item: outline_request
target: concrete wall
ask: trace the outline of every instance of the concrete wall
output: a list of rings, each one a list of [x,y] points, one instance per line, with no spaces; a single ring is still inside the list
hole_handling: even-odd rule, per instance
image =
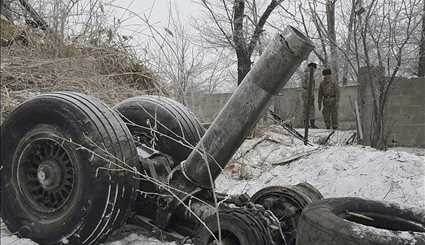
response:
[[[425,78],[416,78],[414,79],[397,79],[394,83],[389,92],[389,97],[385,115],[387,144],[425,147]]]
[[[221,94],[196,94],[185,100],[188,102],[188,107],[194,112],[203,123],[210,123],[214,120],[218,113],[224,106],[231,95],[231,93],[223,93]]]
[[[293,119],[292,123],[294,127],[303,127],[303,101],[302,96],[303,88],[292,88],[290,89],[283,89],[279,95],[274,98],[274,107],[276,112],[284,119]],[[354,112],[354,102],[357,98],[357,86],[345,86],[340,88],[340,98],[338,112],[339,129],[355,129],[356,125],[356,120]],[[314,98],[315,112],[316,125],[321,128],[325,128],[322,113],[318,109],[317,105],[318,89],[316,88],[314,92],[315,96]]]
[[[388,101],[385,113],[385,125],[387,145],[413,146],[425,147],[425,78],[416,78],[412,79],[397,79],[390,90]],[[360,71],[359,86],[355,85],[347,86],[340,88],[339,119],[340,129],[356,129],[356,120],[354,112],[354,102],[358,100],[365,141],[366,144],[370,144],[370,131],[372,119],[372,96],[367,82],[367,78],[361,75],[366,73]],[[294,127],[303,127],[302,88],[285,88],[278,95],[273,98],[273,103],[274,111],[278,113],[284,120],[292,119],[292,123]],[[230,93],[223,94],[201,95],[203,94],[194,95],[188,100],[189,106],[201,120],[202,122],[211,123],[230,97]],[[324,124],[322,114],[317,109],[317,88],[315,91],[315,113],[318,127],[324,128]],[[376,79],[383,75],[383,71],[378,69]]]
[[[303,127],[302,88],[288,88],[282,90],[281,93],[273,98],[273,110],[280,115],[282,119],[286,120],[291,119],[291,122],[294,127]],[[232,94],[220,94],[204,95],[198,94],[189,99],[189,106],[201,120],[203,122],[207,123],[212,122],[217,114],[225,104]],[[339,109],[339,120],[340,128],[345,129],[355,129],[355,121],[354,108],[352,104],[357,95],[357,86],[348,86],[340,89],[341,95]],[[318,111],[317,104],[317,95],[318,91],[316,88],[315,93],[315,117],[317,121],[317,126],[325,128],[322,113]]]
[[[406,146],[425,147],[425,78],[414,78],[410,79],[402,78],[397,78],[390,88],[384,116],[385,120],[385,132],[386,144],[389,146]],[[370,144],[371,126],[373,119],[372,114],[373,108],[372,95],[370,90],[369,79],[364,75],[367,73],[360,70],[359,74],[364,74],[359,77],[359,98],[362,98],[360,104],[362,125],[364,133],[365,144]],[[372,79],[380,79],[383,75],[383,70],[378,68],[374,68]]]

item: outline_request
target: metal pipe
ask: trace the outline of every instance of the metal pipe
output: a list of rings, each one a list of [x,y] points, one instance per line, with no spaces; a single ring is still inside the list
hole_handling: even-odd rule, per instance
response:
[[[314,48],[312,42],[300,32],[294,28],[289,26],[281,34],[277,34],[268,46],[255,65],[243,80],[219,114],[203,137],[189,156],[182,164],[182,173],[188,180],[197,186],[205,188],[210,188],[214,184],[210,183],[215,180],[244,140],[254,127],[264,111],[270,104],[272,96],[278,93],[291,77],[303,60],[305,60]]]

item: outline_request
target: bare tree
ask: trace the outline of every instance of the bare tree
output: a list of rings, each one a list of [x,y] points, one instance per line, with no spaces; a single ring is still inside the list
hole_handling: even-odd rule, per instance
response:
[[[342,64],[343,81],[346,83],[349,77],[356,69],[352,61],[353,59],[352,41],[354,32],[355,0],[342,0],[338,1],[334,0],[318,1],[309,0],[305,1],[295,1],[292,5],[288,2],[279,9],[278,13],[282,19],[295,23],[303,28],[304,33],[312,40],[316,42],[317,48],[313,51],[315,55],[320,61],[324,67],[329,67],[333,69],[337,80],[339,77],[339,64]],[[283,26],[280,24],[275,25],[274,22],[271,26],[275,29],[282,30]],[[349,14],[348,21],[346,17],[347,10]]]
[[[422,24],[421,37],[419,53],[418,75],[419,76],[425,76],[425,1],[423,1],[422,19]]]
[[[209,42],[230,46],[236,53],[237,58],[238,84],[240,83],[251,68],[252,62],[251,57],[257,45],[264,30],[264,26],[275,8],[281,4],[284,0],[271,0],[265,8],[261,15],[258,14],[259,10],[256,0],[216,0],[214,1],[200,0],[200,2],[207,12],[208,20],[214,24],[214,28],[210,25],[199,28],[205,39],[209,39]],[[211,35],[213,32],[214,36]]]
[[[303,27],[306,34],[319,45],[315,54],[324,66],[333,64],[332,46],[344,57],[343,66],[342,74],[344,83],[350,75],[357,79],[359,69],[365,66],[373,101],[372,141],[372,146],[382,149],[385,145],[385,131],[384,113],[388,99],[388,93],[397,76],[411,73],[412,64],[418,61],[414,58],[417,53],[418,42],[416,41],[420,24],[423,20],[423,10],[416,7],[424,1],[419,0],[344,0],[329,2],[328,0],[324,3],[317,1],[300,1],[299,6],[288,11],[280,11],[279,14],[283,17],[289,18]],[[380,67],[384,72],[379,80],[374,78],[375,67]],[[337,31],[333,37],[333,15],[335,15],[335,22],[340,23],[334,27]],[[329,6],[334,3],[337,6]]]
[[[72,0],[67,2],[63,1],[56,1],[52,2],[53,7],[52,5],[51,26],[52,30],[55,32],[60,41],[64,41],[66,35],[65,30],[67,22],[69,19],[70,14],[72,14],[72,9],[76,6],[79,1],[80,0]]]
[[[359,15],[359,20],[360,36],[362,48],[362,53],[357,57],[363,57],[364,60],[357,62],[366,64],[367,72],[367,76],[372,94],[373,106],[372,114],[373,118],[371,128],[371,145],[379,149],[385,148],[385,125],[384,116],[385,108],[388,98],[388,93],[403,63],[403,52],[420,24],[420,20],[415,13],[419,0],[385,0],[381,1],[377,0],[372,0],[367,3],[365,16]],[[387,76],[376,79],[373,78],[373,66],[381,67],[386,70]]]
[[[348,32],[347,37],[345,40],[345,47],[344,49],[345,53],[349,53],[351,50],[351,46],[353,35],[354,29],[354,25],[356,13],[356,7],[355,9],[356,4],[356,0],[351,0],[351,7],[349,21],[347,31]],[[348,59],[344,59],[342,74],[342,85],[346,85],[348,80],[349,66],[349,61]]]
[[[235,64],[231,57],[232,56],[227,49],[224,48],[216,50],[218,55],[208,58],[209,61],[204,64],[204,72],[201,76],[197,78],[197,89],[203,93],[210,94],[216,93],[218,91],[226,91],[235,87],[234,81],[236,80],[236,76],[235,76],[232,68]]]
[[[336,0],[326,0],[326,7],[327,27],[327,31],[329,42],[331,58],[331,67],[335,77],[336,81],[338,81],[338,62],[337,43],[335,25],[335,4]]]
[[[168,86],[168,89],[175,98],[184,105],[190,104],[190,99],[193,93],[200,92],[212,93],[226,81],[228,76],[227,69],[230,65],[227,61],[223,48],[217,48],[214,53],[219,53],[217,57],[208,54],[205,49],[200,43],[193,43],[191,30],[182,22],[177,6],[170,3],[168,10],[168,23],[164,26],[151,22],[149,13],[139,14],[129,9],[114,5],[114,7],[123,9],[140,20],[140,28],[147,27],[145,34],[144,47],[146,59],[149,64],[160,77]]]

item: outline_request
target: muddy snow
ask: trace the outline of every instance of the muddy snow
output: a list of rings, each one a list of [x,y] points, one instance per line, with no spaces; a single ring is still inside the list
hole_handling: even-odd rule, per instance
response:
[[[263,187],[273,185],[290,185],[302,182],[308,182],[317,188],[325,197],[336,197],[351,196],[397,203],[418,208],[425,209],[425,149],[401,148],[393,148],[386,151],[378,151],[372,148],[355,145],[346,145],[347,141],[353,133],[352,131],[337,131],[328,141],[326,146],[315,143],[323,143],[330,131],[325,130],[311,130],[313,146],[305,146],[297,139],[287,134],[284,130],[274,126],[264,136],[258,138],[246,140],[224,172],[216,181],[217,191],[231,194],[244,193],[253,194]],[[105,245],[136,245],[177,244],[162,242],[148,236],[136,228],[132,227],[123,234],[111,238]],[[34,243],[25,239],[20,239],[9,233],[1,222],[1,244],[29,245]]]

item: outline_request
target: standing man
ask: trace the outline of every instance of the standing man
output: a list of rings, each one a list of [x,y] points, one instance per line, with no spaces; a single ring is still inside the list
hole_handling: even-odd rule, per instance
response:
[[[332,73],[330,69],[324,69],[322,72],[323,77],[323,81],[321,83],[319,87],[318,102],[318,108],[320,112],[322,105],[323,101],[323,108],[322,112],[327,129],[333,128],[334,130],[338,128],[338,108],[339,96],[340,96],[339,92],[339,88],[335,81],[333,81],[332,77]]]
[[[314,95],[315,84],[314,75],[317,67],[317,63],[309,63],[304,71],[304,77],[302,85],[303,89],[302,97],[303,99],[304,118],[304,122],[306,125],[306,120],[309,120],[310,126],[312,128],[317,128],[315,125],[315,116]],[[310,85],[310,73],[313,73],[312,80]],[[311,89],[310,94],[310,98],[309,95],[309,85]],[[308,118],[305,117],[308,115]],[[308,109],[308,113],[307,115],[307,111]]]

